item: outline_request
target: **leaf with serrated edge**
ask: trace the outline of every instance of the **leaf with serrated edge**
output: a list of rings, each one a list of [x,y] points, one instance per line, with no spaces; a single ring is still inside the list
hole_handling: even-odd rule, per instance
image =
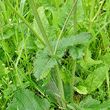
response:
[[[55,39],[56,37],[55,31],[53,27],[53,26],[50,25],[46,17],[44,7],[42,6],[43,7],[39,7],[37,10],[41,20],[43,26],[47,36],[49,37],[47,38],[51,41]],[[42,39],[43,39],[43,37],[38,25],[36,22],[36,20],[34,20],[33,23],[33,27],[36,32],[37,30],[37,32]],[[36,42],[36,43],[39,48],[43,48],[44,47],[38,39]]]
[[[83,110],[107,110],[109,109],[106,109],[110,107],[110,101],[109,100],[102,103],[99,101],[95,99],[94,99],[90,96],[87,97],[81,101],[79,105],[82,109]]]
[[[104,64],[105,62],[110,68],[110,53],[106,53],[105,55],[100,58],[103,62],[104,60]]]
[[[41,53],[40,53],[34,63],[34,74],[36,78],[40,79],[42,74],[43,74],[44,74],[48,71],[53,67],[55,67],[53,66],[57,64],[57,62],[55,56],[49,56],[49,52],[47,48]],[[43,76],[44,76],[45,75],[43,75]]]
[[[57,63],[56,59],[54,55],[50,56],[49,55],[50,52],[49,52],[48,48],[45,48],[43,52],[38,55],[37,58],[34,63],[34,73],[35,77],[39,79],[41,78],[41,74],[46,73],[48,71],[57,64]],[[72,35],[74,36],[68,36],[67,38],[63,38],[59,43],[58,48],[56,55],[57,57],[61,58],[64,54],[64,52],[68,46],[72,46],[78,43],[79,44],[87,44],[89,41],[91,37],[90,34],[89,34],[85,32],[83,33],[77,34],[76,36]],[[55,42],[57,41],[52,41],[51,44],[52,48],[56,47],[55,46]],[[81,39],[83,40],[80,40]]]
[[[74,60],[82,58],[83,54],[83,52],[84,46],[82,45],[78,46],[74,46],[70,47],[69,48],[70,57],[71,55]]]
[[[88,108],[92,106],[96,106],[96,105],[100,104],[100,101],[97,100],[92,98],[91,96],[88,96],[80,102],[79,106],[81,107]]]
[[[90,67],[98,64],[103,63],[102,60],[93,60],[93,59],[89,57],[85,62],[84,59],[81,59],[79,62],[82,68],[86,70],[88,70],[89,67],[90,69]]]
[[[7,32],[3,33],[3,38],[1,33],[0,35],[0,40],[1,40],[4,39],[2,40],[9,39],[11,37],[13,37],[11,36],[15,33],[15,29],[13,27],[12,29],[8,29]]]
[[[85,81],[85,88],[86,86],[89,93],[95,90],[100,87],[103,82],[104,81],[106,77],[106,73],[108,72],[109,68],[106,66],[102,67],[100,67],[96,69],[93,73],[89,74],[86,80]]]
[[[64,38],[60,40],[56,54],[60,59],[64,54],[64,52],[65,52],[67,47],[76,45],[77,44],[81,44],[86,45],[90,40],[91,39],[91,35],[86,32],[81,33],[76,35],[69,36],[66,38]]]
[[[49,110],[50,106],[50,104],[47,99],[43,98],[45,99],[41,99],[34,94],[35,93],[27,89],[20,89],[22,90],[18,90],[15,94],[15,96],[12,103],[13,104],[10,104],[6,110],[18,110],[16,109],[23,110]]]

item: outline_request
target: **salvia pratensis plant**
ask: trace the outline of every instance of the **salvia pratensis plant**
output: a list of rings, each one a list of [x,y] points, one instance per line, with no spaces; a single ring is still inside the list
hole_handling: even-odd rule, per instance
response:
[[[90,8],[90,15],[88,15],[87,10],[85,5],[87,1],[83,0],[82,1],[74,0],[52,0],[54,1],[48,0],[39,0],[36,4],[35,0],[28,0],[29,5],[34,16],[33,26],[30,24],[23,15],[23,11],[20,12],[19,9],[18,0],[15,1],[17,5],[15,9],[9,0],[4,0],[8,7],[17,15],[20,20],[18,21],[18,25],[20,25],[20,29],[23,42],[21,49],[15,62],[10,58],[9,58],[13,63],[14,67],[18,80],[19,84],[15,86],[11,86],[15,89],[18,85],[19,88],[16,89],[15,95],[12,104],[8,104],[7,110],[12,110],[16,109],[20,110],[24,109],[38,110],[36,109],[43,110],[53,110],[54,108],[63,110],[91,110],[95,109],[97,110],[106,109],[109,107],[110,103],[109,101],[102,103],[99,101],[94,99],[90,96],[87,97],[78,104],[75,103],[75,91],[80,94],[86,95],[91,93],[101,86],[101,85],[106,78],[107,80],[108,91],[109,89],[109,79],[108,75],[109,65],[105,60],[100,60],[103,59],[108,58],[108,54],[96,61],[92,59],[90,54],[89,48],[91,43],[101,31],[101,35],[105,34],[102,31],[106,25],[108,25],[109,21],[101,27],[101,28],[97,33],[93,32],[92,28],[95,21],[99,15],[103,5],[104,0],[102,0],[96,13],[95,8],[96,0],[93,0],[92,5]],[[21,59],[25,59],[25,61],[30,60],[27,53],[26,45],[28,45],[27,41],[34,41],[29,35],[30,30],[37,39],[37,46],[40,45],[42,46],[37,47],[36,57],[32,60],[33,64],[31,69],[33,70],[33,74],[26,75],[22,73],[19,69],[18,65]],[[79,22],[77,18],[78,14],[77,9],[80,1],[84,11],[82,14],[86,16],[85,17],[89,24],[86,30],[88,32],[84,32],[80,33],[78,30]],[[49,18],[53,13],[53,21],[50,22],[56,21],[52,24],[56,26],[58,32],[54,33],[57,38],[52,38],[54,35],[52,35],[53,29],[52,25],[50,31],[46,26],[48,27],[49,23],[47,23],[47,18],[45,17],[46,13]],[[65,16],[66,16],[61,22],[61,19],[58,27],[58,20],[59,16],[60,15],[56,14],[61,12],[66,13]],[[29,37],[24,38],[23,23],[26,25],[28,29],[27,36]],[[26,87],[31,89],[39,95],[39,97],[31,91],[27,89],[23,85],[25,81],[27,82],[26,86],[30,84],[34,86],[34,90],[31,85]],[[67,63],[63,65],[62,61],[65,55],[65,52],[69,52],[69,55],[67,55],[69,61],[63,61]],[[51,7],[47,7],[49,3],[53,5]],[[44,4],[44,6],[39,8],[38,5],[39,5]],[[78,71],[81,77],[77,77]],[[68,8],[72,2],[71,9]],[[64,70],[69,68],[68,65],[70,66],[70,70]],[[68,13],[63,11],[66,11],[63,9],[67,9]],[[72,29],[72,34],[67,34],[71,31]],[[23,50],[24,48],[24,56],[22,56]],[[6,20],[8,16],[4,15]],[[44,11],[44,7],[46,8],[45,14]],[[27,65],[23,61],[22,64]],[[66,95],[70,95],[68,99]],[[104,47],[108,46],[107,43]],[[25,0],[21,2],[25,3]],[[42,20],[42,16],[45,18]],[[0,62],[0,66],[3,64]],[[21,80],[23,77],[25,80]],[[68,82],[68,86],[66,83],[64,82]],[[8,58],[10,56],[7,54]],[[82,78],[84,76],[84,81]],[[109,10],[110,8],[106,8]],[[68,7],[65,6],[68,5]],[[84,75],[81,74],[84,73]],[[64,88],[67,87],[67,89]],[[79,67],[79,72],[78,70]],[[66,76],[66,81],[65,79]],[[50,107],[51,104],[51,109]]]

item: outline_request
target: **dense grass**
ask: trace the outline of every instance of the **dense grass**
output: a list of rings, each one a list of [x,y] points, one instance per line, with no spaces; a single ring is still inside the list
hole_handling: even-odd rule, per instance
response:
[[[35,110],[49,110],[59,109],[86,110],[102,110],[100,109],[109,110],[110,108],[110,101],[109,103],[110,94],[109,84],[110,52],[110,0],[92,0],[94,1],[86,0],[37,0],[39,1],[31,0],[26,1],[24,0],[0,0],[0,109],[3,110],[7,109],[10,110],[24,110],[28,109]]]

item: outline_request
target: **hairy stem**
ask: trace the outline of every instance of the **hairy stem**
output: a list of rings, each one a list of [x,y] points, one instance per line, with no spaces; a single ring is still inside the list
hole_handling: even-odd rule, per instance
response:
[[[55,0],[57,11],[59,10],[59,0]]]
[[[76,36],[77,32],[77,2],[74,8],[73,17],[74,30],[74,33]],[[74,2],[76,1],[74,0],[73,0]]]
[[[76,4],[78,0],[75,0],[74,4],[73,5],[67,18],[64,24],[59,36],[56,44],[54,54],[56,53],[60,39],[63,33],[64,29],[66,26],[71,15]]]
[[[55,96],[56,99],[59,105],[60,106],[61,106],[60,102],[56,94],[55,93],[55,91],[50,82],[49,81],[49,85],[55,95]]]
[[[35,18],[38,24],[43,36],[45,40],[46,45],[50,48],[49,49],[53,55],[53,51],[49,42],[46,34],[41,21],[37,11],[36,8],[35,4],[33,0],[29,0],[30,2],[31,7],[35,16]],[[55,66],[56,71],[59,84],[59,88],[60,92],[62,98],[65,99],[64,97],[64,93],[63,86],[61,78],[59,69],[58,64]],[[62,102],[63,107],[66,107],[66,105],[63,99]],[[59,105],[60,105],[60,104],[59,103]]]
[[[63,99],[62,100],[62,104],[65,109],[66,107],[66,105],[64,101],[65,99],[64,95],[64,91],[62,82],[59,69],[58,65],[59,64],[55,65],[55,67],[57,75],[58,82],[59,86],[60,94]]]
[[[45,47],[45,43],[41,38],[31,26],[28,22],[29,21],[25,21],[27,20],[22,16],[21,15],[18,11],[16,11],[12,5],[7,1],[9,0],[4,0],[9,7],[14,11],[14,13],[18,15],[23,22],[24,20],[24,22],[34,34],[40,41]]]
[[[70,87],[71,91],[70,92],[71,99],[71,103],[73,103],[73,99],[74,89],[73,91],[74,81],[75,74],[76,64],[76,60],[73,60],[72,73],[70,85],[71,89]]]
[[[40,18],[36,8],[34,0],[29,0],[30,4],[34,14],[36,20],[40,30],[44,38],[45,42],[52,54],[53,54],[53,51],[50,44],[47,36],[43,26]]]
[[[72,73],[70,85],[71,86],[70,90],[71,88],[70,93],[71,101],[73,104],[73,99],[74,89],[73,91],[74,81],[75,74],[76,64],[76,60],[73,60],[72,69]],[[74,30],[74,35],[78,34],[77,33],[77,3],[76,3],[73,14],[73,18]],[[72,1],[75,2],[75,0]]]

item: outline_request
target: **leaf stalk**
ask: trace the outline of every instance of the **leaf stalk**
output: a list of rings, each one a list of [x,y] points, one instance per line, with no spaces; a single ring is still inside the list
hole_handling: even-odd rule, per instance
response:
[[[29,0],[31,7],[35,16],[35,18],[37,22],[43,36],[46,44],[53,55],[53,51],[50,44],[48,40],[48,38],[45,31],[39,16],[38,12],[37,12],[35,4],[33,0]],[[63,99],[64,99],[66,99],[64,97],[64,93],[63,86],[61,78],[59,69],[58,65],[58,63],[55,67],[57,75],[59,86],[60,93]],[[66,107],[66,105],[64,101],[65,100],[62,100],[62,103],[63,107]]]
[[[73,103],[73,99],[74,89],[73,90],[74,84],[74,80],[75,74],[76,64],[76,60],[77,59],[73,60],[72,67],[72,74],[71,78],[70,87],[71,90],[70,91],[71,103]],[[77,3],[76,3],[73,14],[73,18],[74,30],[74,35],[78,34],[77,33]],[[72,1],[75,2],[75,0]]]
[[[54,55],[56,53],[58,46],[60,40],[63,33],[64,29],[66,26],[72,13],[75,6],[78,0],[75,0],[75,1],[70,11],[70,13],[69,13],[67,18],[63,26],[58,38],[57,41],[55,48]]]
[[[59,0],[55,0],[56,4],[57,12],[59,9]]]
[[[46,44],[53,55],[53,51],[50,44],[47,36],[43,26],[39,15],[36,8],[34,0],[29,0],[29,2],[33,11],[35,18],[36,21],[43,36]]]
[[[70,88],[71,90],[70,91],[71,103],[75,102],[74,101],[73,99],[74,89],[73,90],[74,82],[75,73],[76,65],[76,60],[73,60],[72,75],[71,76]]]
[[[60,90],[60,94],[62,98],[64,98],[62,99],[62,104],[64,108],[66,108],[66,104],[65,104],[65,101],[64,101],[65,100],[65,97],[64,97],[64,89],[63,89],[63,84],[62,83],[60,72],[59,70],[58,64],[57,65],[55,65],[55,69],[56,69],[57,77],[58,78],[59,90]],[[63,99],[64,99],[64,100]]]

